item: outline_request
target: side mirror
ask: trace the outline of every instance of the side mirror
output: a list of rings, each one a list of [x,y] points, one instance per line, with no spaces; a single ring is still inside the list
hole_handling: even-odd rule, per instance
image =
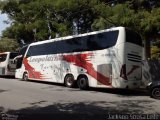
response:
[[[14,64],[17,62],[17,58],[15,57],[12,61],[11,59],[11,63]]]
[[[12,59],[13,63],[16,63],[19,58],[22,58],[22,55],[20,55],[16,56],[13,60]]]

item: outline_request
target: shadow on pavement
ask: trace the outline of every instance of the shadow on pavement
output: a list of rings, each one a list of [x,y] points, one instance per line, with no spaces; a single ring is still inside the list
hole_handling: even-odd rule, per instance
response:
[[[4,78],[5,80],[5,78],[10,79],[15,79],[15,76],[8,76],[0,75],[0,78]]]
[[[88,92],[89,91],[90,91],[94,93],[95,91],[95,93],[97,92],[101,92],[106,93],[115,94],[123,96],[129,96],[127,97],[132,96],[149,96],[149,94],[147,90],[147,89],[142,88],[140,89],[126,89],[110,88],[89,88]],[[43,84],[54,85],[61,87],[62,87],[62,88],[58,90],[63,91],[63,88],[65,89],[65,88],[64,84],[56,83],[41,81],[31,80],[33,81],[29,80],[28,82],[41,83]],[[76,87],[77,88],[68,88],[68,91],[81,91],[80,89]],[[24,82],[26,82],[25,80]]]
[[[18,116],[18,120],[105,120],[109,119],[109,116],[118,115],[123,115],[129,119],[130,115],[134,115],[132,114],[138,115],[145,114],[146,110],[148,110],[152,111],[153,108],[152,107],[150,103],[154,102],[155,101],[147,100],[124,100],[120,101],[113,102],[101,101],[95,102],[91,102],[67,103],[54,103],[45,107],[40,107],[40,102],[36,104],[32,107],[30,107],[18,110],[10,110],[5,113],[7,114],[17,116]],[[0,110],[3,111],[3,108],[0,107]]]
[[[94,88],[89,89],[92,91],[99,92],[107,93],[119,95],[123,97],[125,96],[129,97],[130,96],[149,96],[149,94],[147,90],[148,89],[123,89],[113,88],[109,88],[105,89],[107,88],[104,89]]]

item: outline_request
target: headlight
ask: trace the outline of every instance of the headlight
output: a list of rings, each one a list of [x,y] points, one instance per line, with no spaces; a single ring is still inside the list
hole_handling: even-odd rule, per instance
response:
[[[149,86],[153,83],[151,82],[149,82],[148,85]]]

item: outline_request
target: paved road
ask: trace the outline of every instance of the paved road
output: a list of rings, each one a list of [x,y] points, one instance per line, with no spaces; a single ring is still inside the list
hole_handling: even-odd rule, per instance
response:
[[[160,101],[153,99],[149,97],[147,92],[143,90],[132,90],[102,89],[92,89],[88,91],[82,91],[77,88],[71,89],[73,88],[67,88],[61,85],[54,84],[48,83],[35,82],[31,81],[27,82],[11,78],[0,78],[0,112],[3,112],[0,117],[5,114],[18,116],[18,120],[31,119],[37,119],[37,116],[47,120],[52,118],[59,119],[64,119],[66,120],[74,118],[86,120],[91,119],[102,119],[104,120],[112,117],[117,119],[126,118],[144,118],[148,119],[150,117],[157,119],[160,114]],[[146,116],[150,114],[152,116]]]

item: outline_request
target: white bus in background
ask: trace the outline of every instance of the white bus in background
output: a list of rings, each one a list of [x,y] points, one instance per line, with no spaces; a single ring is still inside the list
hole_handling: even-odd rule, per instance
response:
[[[16,75],[15,74],[16,66],[16,63],[12,60],[19,54],[15,52],[3,52],[1,53],[0,54],[0,75],[3,76],[7,75],[12,76]]]
[[[103,30],[82,34],[78,35],[70,36],[43,41],[33,43],[28,46],[24,47],[20,52],[21,57],[18,61],[19,65],[16,71],[16,78],[27,80],[33,80],[46,81],[58,83],[64,83],[68,87],[73,87],[77,84],[80,89],[86,89],[89,87],[112,88],[138,88],[141,83],[141,70],[142,48],[142,41],[140,36],[135,32],[124,27],[116,27],[109,29]]]

